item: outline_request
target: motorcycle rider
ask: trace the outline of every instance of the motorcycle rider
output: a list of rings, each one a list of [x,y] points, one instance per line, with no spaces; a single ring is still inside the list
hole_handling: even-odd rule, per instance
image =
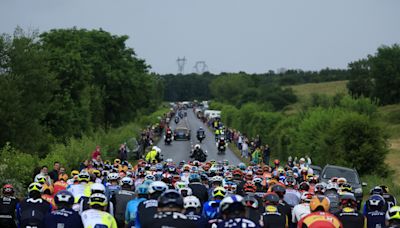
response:
[[[14,188],[11,184],[7,184],[3,186],[2,191],[2,196],[0,200],[0,227],[9,228],[15,228],[17,227],[15,222],[16,214],[16,208],[18,203],[18,199],[14,196],[15,192]]]
[[[364,228],[367,223],[366,219],[357,209],[357,201],[353,194],[345,193],[340,196],[340,203],[341,209],[336,215],[338,219],[342,222],[344,228],[345,227]]]
[[[161,149],[159,147],[155,146],[153,146],[151,151],[147,153],[147,154],[145,158],[145,159],[148,163],[155,164],[159,162],[161,162],[161,157],[160,159],[161,154],[159,153],[161,153]]]
[[[42,185],[38,183],[34,182],[29,185],[28,190],[28,198],[24,199],[17,207],[17,216],[19,223],[19,227],[24,228],[31,227],[35,227],[39,228],[43,227],[43,222],[44,218],[47,213],[51,212],[51,204],[41,198],[42,190]]]
[[[207,136],[205,136],[205,132],[203,128],[201,126],[197,131],[197,138],[201,144],[202,140]]]
[[[222,136],[218,139],[217,146],[218,150],[221,154],[221,152],[225,152],[227,144],[225,141],[225,137],[223,136]]]
[[[108,202],[107,197],[103,194],[99,193],[95,193],[90,196],[89,201],[90,209],[86,210],[87,211],[82,212],[81,216],[83,224],[85,228],[98,227],[117,228],[117,226],[115,218],[110,214],[105,211],[107,207]]]
[[[44,228],[63,227],[70,227],[83,228],[83,225],[81,217],[78,212],[74,211],[72,207],[74,203],[74,196],[69,191],[63,190],[57,193],[54,197],[54,201],[58,209],[59,210],[53,211],[45,216],[44,223]]]
[[[184,204],[183,197],[175,190],[167,190],[158,198],[158,202],[157,211],[154,213],[148,216],[152,218],[143,222],[141,227],[146,228],[176,227],[177,228],[196,227],[195,221],[188,219],[188,217],[181,212],[183,212]]]
[[[205,162],[207,157],[207,156],[203,150],[202,150],[200,145],[198,144],[196,144],[192,153],[190,156],[190,158],[192,158],[196,160],[201,162]]]
[[[165,144],[170,144],[172,140],[172,130],[168,127],[167,126],[165,133]]]

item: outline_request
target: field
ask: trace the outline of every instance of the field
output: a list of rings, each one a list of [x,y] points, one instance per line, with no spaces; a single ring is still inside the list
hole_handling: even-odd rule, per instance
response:
[[[389,154],[387,155],[386,162],[389,168],[394,171],[393,182],[400,186],[400,116],[400,103],[395,105],[390,105],[379,107],[379,117],[383,127],[385,128],[388,134],[389,140]],[[334,95],[335,93],[342,92],[346,93],[347,91],[346,85],[348,81],[334,81],[336,82],[317,83],[313,83],[290,86],[299,98],[299,102],[295,104],[288,107],[285,111],[285,113],[289,114],[298,110],[301,106],[301,102],[304,102],[313,93],[330,95]],[[365,181],[370,182],[367,188],[371,188],[375,184],[382,180],[372,177],[365,177]]]

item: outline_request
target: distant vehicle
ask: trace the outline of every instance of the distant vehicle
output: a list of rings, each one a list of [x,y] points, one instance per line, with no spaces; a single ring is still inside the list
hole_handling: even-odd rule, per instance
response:
[[[221,111],[217,110],[208,110],[204,111],[204,116],[208,118],[220,118],[221,116]]]
[[[322,168],[319,166],[314,165],[310,165],[310,167],[313,171],[313,174],[319,177],[322,171]]]
[[[323,169],[319,178],[321,182],[325,182],[326,183],[333,177],[342,177],[346,178],[347,182],[352,185],[355,197],[356,197],[358,205],[360,206],[362,201],[363,196],[363,192],[362,187],[367,185],[366,183],[362,183],[356,170],[355,169],[338,166],[327,164]]]
[[[131,138],[127,140],[125,144],[127,153],[128,155],[128,159],[139,159],[143,156],[143,152],[140,148],[140,146],[136,138]]]
[[[174,131],[174,140],[190,140],[191,138],[191,134],[189,129],[185,126],[178,126]]]

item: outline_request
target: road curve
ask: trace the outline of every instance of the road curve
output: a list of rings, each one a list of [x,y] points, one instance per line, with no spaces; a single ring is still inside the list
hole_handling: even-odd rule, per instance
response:
[[[158,142],[157,146],[161,149],[161,153],[165,159],[172,158],[175,162],[186,161],[190,160],[189,155],[191,149],[194,145],[198,143],[196,136],[196,131],[201,127],[205,128],[206,138],[200,145],[203,150],[207,151],[208,155],[207,160],[214,160],[218,161],[226,159],[232,164],[237,164],[241,162],[235,154],[227,147],[225,154],[219,155],[217,153],[217,149],[214,135],[195,115],[189,108],[187,111],[187,117],[180,121],[187,121],[189,127],[191,131],[191,141],[173,141],[171,145],[165,145],[163,138]],[[170,126],[173,131],[176,126],[172,119]]]

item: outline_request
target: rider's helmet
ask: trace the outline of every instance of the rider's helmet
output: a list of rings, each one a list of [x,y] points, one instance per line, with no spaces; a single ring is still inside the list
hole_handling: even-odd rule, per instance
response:
[[[107,177],[107,180],[110,181],[118,181],[119,177],[118,173],[112,172],[113,173],[109,173]]]
[[[182,208],[184,207],[184,203],[183,198],[176,190],[166,190],[166,191],[162,193],[158,200],[158,207],[175,207]]]
[[[385,206],[385,202],[384,198],[380,195],[375,194],[370,196],[366,203],[367,204],[367,208],[372,211],[378,210],[379,211],[383,210],[383,209]]]
[[[338,185],[334,182],[330,182],[332,183],[328,183],[327,187],[326,185],[326,190],[332,190],[337,192],[339,190]]]
[[[245,183],[243,187],[243,191],[246,193],[250,192],[252,193],[256,192],[257,188],[252,182],[249,182]]]
[[[159,193],[165,192],[168,188],[168,187],[164,182],[160,181],[155,181],[153,182],[148,186],[148,190],[149,194],[153,194],[158,192]]]
[[[225,182],[223,187],[225,188],[227,192],[231,194],[235,194],[237,189],[237,186],[235,182],[229,181],[227,181]]]
[[[343,207],[357,208],[357,201],[353,194],[349,193],[345,193],[340,196],[340,205]]]
[[[338,178],[336,182],[339,186],[340,188],[343,184],[347,183],[347,182],[346,178],[342,177]]]
[[[222,185],[223,179],[221,176],[215,176],[211,178],[211,182],[214,184],[217,184]]]
[[[54,197],[54,201],[58,208],[61,208],[66,206],[71,208],[74,203],[74,197],[71,192],[64,190],[61,191],[59,191]]]
[[[137,195],[141,197],[142,196],[147,196],[148,194],[148,185],[142,184],[141,184],[136,188],[135,192]]]
[[[91,194],[98,193],[100,193],[105,194],[106,190],[104,185],[100,183],[93,183],[90,188],[91,192]]]
[[[190,196],[185,197],[183,198],[184,206],[185,209],[190,208],[200,208],[201,206],[200,200],[195,196],[190,195]]]
[[[344,183],[340,188],[341,192],[344,192],[353,193],[353,190],[351,184],[347,183]]]
[[[279,203],[280,198],[279,197],[276,193],[270,192],[272,193],[266,193],[263,197],[263,201],[265,205],[278,205]]]
[[[310,204],[310,208],[311,212],[322,211],[326,212],[329,210],[330,206],[330,202],[329,198],[328,198],[324,196],[315,196],[311,199]]]
[[[192,189],[188,187],[183,187],[185,188],[179,188],[178,192],[179,190],[179,192],[182,196],[183,197],[191,196],[192,194]]]
[[[193,173],[189,175],[189,183],[198,182],[202,181],[201,180],[201,179],[200,175],[196,173]]]
[[[155,179],[156,179],[154,175],[150,174],[149,174],[145,176],[145,180],[150,180],[155,181]]]
[[[309,191],[310,187],[309,183],[305,182],[303,182],[299,184],[299,190],[304,191]]]
[[[304,202],[305,202],[309,203],[312,199],[314,196],[315,195],[310,192],[303,192],[301,196],[301,200]]]
[[[175,182],[175,189],[178,189],[182,188],[187,187],[187,183],[183,181],[179,181]]]
[[[243,199],[243,197],[239,195],[232,195],[227,197],[226,197],[221,201],[220,206],[220,211],[223,213],[231,213],[237,211],[242,211],[245,209]]]
[[[98,193],[94,193],[96,194],[92,194],[89,199],[89,204],[90,206],[97,205],[104,207],[107,206],[108,203],[107,198],[104,194]]]
[[[120,183],[121,187],[123,185],[133,186],[133,184],[134,184],[132,179],[128,177],[125,177],[121,179]]]
[[[394,206],[390,208],[388,212],[389,221],[397,220],[398,222],[400,219],[400,206]]]
[[[78,181],[81,182],[89,182],[90,180],[90,176],[88,172],[83,170],[78,174]]]
[[[370,194],[371,195],[377,194],[378,195],[383,195],[383,191],[384,192],[382,188],[379,186],[375,186],[375,187],[371,189]]]
[[[380,187],[382,188],[384,194],[390,193],[389,192],[389,187],[385,185],[381,185]]]
[[[44,185],[47,181],[45,176],[40,176],[37,178],[37,182],[43,185],[43,183]]]
[[[246,207],[249,207],[254,209],[258,209],[259,204],[257,199],[253,196],[246,195],[248,196],[245,196],[243,200]]]
[[[101,177],[101,173],[100,170],[94,169],[92,172],[92,173],[95,177],[100,178]],[[61,173],[60,175],[62,175]]]
[[[79,171],[77,170],[72,170],[71,173],[71,177],[77,176],[79,173]]]
[[[226,194],[226,190],[222,187],[217,187],[213,190],[212,195],[214,198],[216,197],[219,197],[224,198]]]
[[[31,183],[28,187],[28,191],[29,193],[35,191],[42,193],[42,186],[41,184],[37,182],[35,182]]]
[[[246,170],[247,166],[243,163],[239,163],[238,166],[238,168],[242,171]]]
[[[202,147],[198,144],[197,144],[193,147],[196,149],[200,149]]]
[[[285,186],[284,188],[281,184],[277,184],[273,186],[271,190],[273,190],[271,191],[275,193],[281,198],[283,198],[286,192]]]
[[[325,193],[325,185],[321,183],[317,183],[314,188],[315,193],[317,194],[321,194],[321,195]]]
[[[121,164],[121,160],[117,158],[118,159],[114,159],[114,164]]]
[[[2,189],[3,194],[6,195],[13,195],[15,192],[14,187],[10,184],[5,184]]]

